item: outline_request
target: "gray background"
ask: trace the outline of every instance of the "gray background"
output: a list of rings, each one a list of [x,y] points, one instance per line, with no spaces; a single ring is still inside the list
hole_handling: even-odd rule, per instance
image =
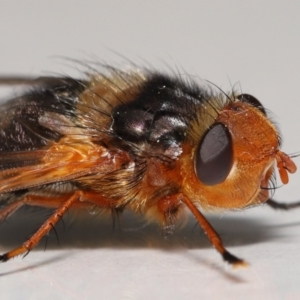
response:
[[[288,153],[300,152],[299,85],[300,22],[298,1],[91,1],[53,1],[0,1],[0,73],[24,75],[66,74],[75,76],[79,74],[78,65],[53,57],[59,56],[85,60],[105,61],[118,66],[128,65],[122,56],[141,64],[147,64],[158,70],[183,69],[186,73],[210,80],[227,91],[235,83],[245,92],[255,95],[272,113],[272,117],[280,126],[284,141],[283,150]],[[250,262],[251,267],[241,271],[234,271],[224,264],[198,228],[194,229],[195,222],[191,216],[185,228],[179,228],[174,235],[165,240],[157,227],[126,216],[121,220],[122,225],[113,232],[111,219],[91,214],[75,217],[70,214],[65,221],[65,230],[62,224],[58,225],[59,247],[52,233],[49,239],[47,252],[43,252],[45,241],[25,259],[17,258],[0,266],[0,291],[2,299],[130,299],[223,299],[227,298],[260,299],[300,299],[300,234],[300,211],[286,212],[275,212],[265,206],[240,212],[230,213],[209,217],[230,250]],[[5,251],[20,244],[48,214],[44,210],[22,211],[0,226],[0,252]],[[291,177],[290,184],[276,191],[276,198],[285,201],[299,199],[300,172]]]

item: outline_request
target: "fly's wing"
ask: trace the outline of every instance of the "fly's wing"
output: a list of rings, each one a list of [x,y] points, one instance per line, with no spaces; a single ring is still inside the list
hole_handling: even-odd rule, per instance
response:
[[[0,194],[64,180],[70,180],[91,173],[94,166],[105,165],[106,149],[100,146],[95,146],[78,123],[78,96],[84,89],[87,83],[69,78],[47,78],[29,79],[33,84],[37,83],[38,88],[33,87],[32,91],[20,96],[5,103],[0,106]],[[84,111],[80,118],[88,117]],[[21,82],[17,77],[16,82]],[[13,78],[7,81],[13,82]],[[6,81],[2,79],[2,83]]]
[[[5,153],[0,153],[0,166],[5,169],[0,171],[0,194],[8,192],[30,188],[60,181],[69,181],[76,178],[95,173],[95,166],[97,166],[97,172],[108,172],[114,170],[112,165],[110,169],[106,167],[108,151],[103,147],[93,147],[93,149],[86,149],[78,153],[76,150],[76,145],[73,145],[71,149],[67,146],[62,146],[60,151],[50,149],[51,150],[45,151],[36,150],[21,152],[16,152],[15,154]],[[94,159],[87,160],[87,154],[94,156]],[[82,145],[78,144],[79,149]],[[25,166],[21,165],[28,164]]]
[[[77,97],[83,88],[83,83],[77,80],[66,78],[44,78],[39,78],[32,81],[38,84],[38,88],[33,84],[32,90],[20,96],[10,100],[0,106],[0,152],[21,151],[32,151],[47,146],[52,142],[58,141],[63,135],[56,130],[42,125],[40,121],[44,116],[52,112],[56,114],[55,118],[57,123],[61,122],[63,127],[65,122],[74,123],[76,108]]]

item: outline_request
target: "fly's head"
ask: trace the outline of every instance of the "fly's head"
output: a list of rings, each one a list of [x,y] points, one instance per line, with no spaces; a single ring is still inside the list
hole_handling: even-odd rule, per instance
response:
[[[214,121],[204,130],[199,128],[200,133],[196,139],[197,124],[193,127],[192,146],[185,145],[182,168],[184,182],[183,186],[188,197],[195,200],[202,207],[215,209],[237,209],[265,202],[269,197],[269,183],[276,164],[283,184],[288,183],[288,172],[292,173],[296,172],[296,166],[289,156],[280,151],[280,137],[276,128],[268,118],[263,107],[257,99],[249,95],[243,94],[232,98],[233,100],[226,101],[223,105],[215,106],[214,113]]]

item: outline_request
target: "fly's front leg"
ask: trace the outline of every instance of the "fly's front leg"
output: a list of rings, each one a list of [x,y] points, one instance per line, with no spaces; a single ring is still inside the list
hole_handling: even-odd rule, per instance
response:
[[[211,243],[222,256],[224,260],[235,267],[246,266],[248,266],[246,262],[230,253],[223,245],[223,243],[221,239],[218,234],[211,225],[202,214],[196,207],[192,202],[192,201],[187,198],[183,196],[182,200],[194,215],[198,222],[201,227],[206,234],[208,238]]]
[[[185,204],[195,217],[211,243],[222,256],[224,260],[235,267],[243,266],[247,266],[246,262],[230,253],[223,245],[223,243],[221,239],[217,233],[211,225],[202,214],[196,207],[187,197],[180,193],[179,193],[163,197],[156,202],[156,213],[158,213],[158,218],[161,214],[163,217],[163,224],[167,226],[169,223],[173,224],[175,220],[179,217]]]
[[[299,207],[300,207],[300,201],[291,203],[284,203],[278,202],[272,199],[268,199],[266,202],[268,205],[274,209],[287,210],[293,209]]]
[[[26,254],[36,246],[42,238],[44,236],[49,232],[68,210],[72,204],[79,200],[84,193],[81,191],[76,191],[73,195],[68,198],[65,202],[63,202],[49,218],[37,231],[34,235],[27,240],[22,246],[17,248],[2,255],[0,255],[0,261],[4,262],[10,259],[19,255]]]

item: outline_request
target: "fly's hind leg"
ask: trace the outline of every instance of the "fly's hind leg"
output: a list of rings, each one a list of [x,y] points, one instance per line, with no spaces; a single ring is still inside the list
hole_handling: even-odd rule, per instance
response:
[[[66,202],[66,196],[56,197],[41,197],[41,195],[33,195],[29,193],[26,195],[13,200],[14,201],[7,205],[2,209],[0,211],[0,222],[4,221],[7,218],[14,213],[20,208],[24,205],[37,206],[48,208],[58,208],[65,200]]]
[[[20,200],[19,200],[10,204],[4,208],[0,211],[0,222],[4,221],[7,218],[15,212],[22,206],[25,204],[22,200],[24,200],[22,199]]]
[[[84,193],[81,191],[77,191],[64,201],[36,232],[36,233],[27,240],[22,246],[17,248],[2,255],[0,255],[0,261],[4,262],[10,259],[19,255],[26,254],[36,246],[42,238],[44,236],[49,232],[62,217],[67,211],[71,206],[74,203],[79,200]]]
[[[7,208],[0,212],[4,218],[15,211],[24,204],[52,208],[56,208],[55,212],[52,214],[36,232],[32,237],[31,237],[21,246],[0,256],[0,262],[4,262],[19,255],[26,254],[36,246],[39,242],[49,231],[53,229],[56,223],[60,220],[70,207],[80,209],[92,205],[105,209],[112,209],[115,205],[112,201],[94,192],[78,190],[72,194],[68,194],[50,198],[45,196],[28,194],[16,202],[16,204],[12,203]]]

